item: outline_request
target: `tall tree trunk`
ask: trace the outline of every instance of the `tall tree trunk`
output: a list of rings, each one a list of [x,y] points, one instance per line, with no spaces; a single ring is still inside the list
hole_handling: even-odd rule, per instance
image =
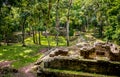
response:
[[[35,44],[39,44],[38,43],[37,31],[35,31]]]
[[[59,33],[58,35],[59,27],[59,18],[58,11],[59,7],[58,9],[59,5],[59,0],[57,0],[56,13],[56,28],[57,32],[56,37],[56,46],[58,46],[58,41]]]
[[[71,5],[72,4],[72,0],[69,0],[69,4],[67,17],[67,46],[69,46],[69,25],[70,17],[69,19]]]
[[[48,49],[50,49],[50,43],[47,31],[45,29],[45,33],[48,43]]]
[[[26,18],[25,16],[22,26],[22,42],[23,46],[22,44],[23,47],[26,46],[25,43],[25,26]]]
[[[41,31],[38,31],[38,32],[39,37],[38,35],[39,45],[41,45]]]
[[[102,22],[104,21],[100,21],[99,30],[99,34],[101,39],[103,36],[103,26]]]
[[[87,25],[86,26],[86,31],[89,27],[89,12],[86,18]]]
[[[6,34],[6,44],[9,45],[9,41],[8,34]]]
[[[49,0],[48,11],[48,25],[50,22],[50,12],[52,5],[51,4],[51,0]],[[45,32],[48,43],[48,47],[50,50],[50,43],[47,31],[47,27],[49,26],[47,26]],[[47,23],[45,21],[45,25],[47,25]],[[43,13],[44,13],[44,12],[43,11]]]
[[[6,32],[5,34],[5,38],[4,43],[8,45],[7,34]]]
[[[69,20],[67,20],[67,46],[69,46]]]
[[[33,36],[32,34],[33,38],[33,42],[35,45],[35,34],[33,29],[32,28],[32,32]]]
[[[1,37],[0,38],[1,40],[0,39],[0,47],[2,45],[1,42],[2,39],[1,39]],[[1,13],[1,6],[0,8],[0,15]],[[1,17],[0,19],[1,21]]]

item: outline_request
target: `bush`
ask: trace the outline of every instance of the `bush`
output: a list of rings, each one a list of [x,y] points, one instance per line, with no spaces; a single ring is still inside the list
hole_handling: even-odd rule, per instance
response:
[[[0,43],[2,40],[2,35],[0,33]]]
[[[112,37],[115,42],[119,45],[120,45],[120,28],[116,28],[118,29],[116,30],[114,35]]]
[[[70,29],[69,36],[73,36],[74,34],[74,30],[72,29]]]

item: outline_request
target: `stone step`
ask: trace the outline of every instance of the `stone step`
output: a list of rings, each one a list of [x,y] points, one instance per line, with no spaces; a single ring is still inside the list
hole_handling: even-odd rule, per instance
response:
[[[42,72],[38,73],[38,77],[119,77],[117,76],[111,76],[99,74],[93,73],[81,72],[80,70],[79,72],[77,71],[64,70],[56,69],[47,68],[47,69],[42,70]]]

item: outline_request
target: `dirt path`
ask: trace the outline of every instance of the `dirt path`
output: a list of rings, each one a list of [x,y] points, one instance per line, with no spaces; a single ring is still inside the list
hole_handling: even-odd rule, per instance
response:
[[[34,66],[34,63],[32,63],[26,66],[22,67],[20,69],[15,69],[11,67],[11,65],[13,61],[2,61],[2,62],[0,62],[0,67],[1,69],[0,69],[0,77],[3,77],[7,75],[7,77],[13,77],[14,76],[14,77],[36,77],[35,73],[33,73],[32,68]],[[16,72],[14,70],[19,70]],[[7,73],[5,73],[8,70],[8,72]],[[2,70],[3,69],[3,70]],[[13,70],[14,69],[14,70]],[[7,74],[8,74],[8,75]]]
[[[32,64],[30,64],[27,66],[20,68],[19,71],[20,72],[24,74],[24,77],[36,77],[35,73],[33,73],[32,67],[34,66],[33,62]],[[18,77],[19,77],[19,76],[18,75]],[[22,77],[23,77],[23,76],[22,75]]]
[[[35,66],[34,63],[32,63],[28,65],[20,68],[19,70],[18,68],[19,72],[16,77],[37,77],[37,76],[33,71],[33,67]],[[48,52],[48,48],[43,48],[45,49],[41,49],[37,54],[41,53],[45,54],[46,52],[47,50]],[[21,74],[22,72],[22,76]]]
[[[28,65],[20,68],[19,70],[18,68],[19,72],[16,77],[37,77],[35,73],[34,73],[32,68],[34,67],[34,63],[32,63]],[[41,53],[45,54],[46,51],[48,51],[48,48],[43,48],[45,49],[41,49],[36,55]],[[22,72],[22,76],[21,74]]]
[[[10,71],[6,73],[7,74],[2,73],[4,71],[1,71],[1,69],[0,70],[0,77],[5,77],[3,76],[7,77],[6,76],[9,77],[37,77],[35,73],[34,73],[32,68],[34,67],[34,63],[32,63],[30,64],[25,66],[15,70],[18,70],[18,72],[16,72]],[[15,68],[12,68],[12,63],[15,61],[1,61],[0,64],[0,68],[1,68],[2,68],[2,70],[5,66],[6,67],[9,69],[10,67],[10,69],[14,69]],[[35,54],[37,55],[41,53],[45,54],[45,52],[49,49],[45,48],[43,49],[42,49],[37,53]],[[8,74],[9,74],[11,75],[7,75]],[[5,71],[6,71],[6,70],[5,69]]]

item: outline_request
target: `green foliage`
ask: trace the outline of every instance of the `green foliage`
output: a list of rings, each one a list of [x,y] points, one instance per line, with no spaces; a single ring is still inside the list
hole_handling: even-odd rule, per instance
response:
[[[72,4],[71,7],[69,4],[69,0],[59,0],[58,13],[59,22],[60,26],[66,27],[66,23],[68,15],[68,9],[69,5],[70,7],[69,13],[70,12],[69,16],[70,20],[70,35],[73,35],[74,31],[72,30],[75,29],[83,31],[89,30],[90,25],[93,30],[91,31],[96,31],[95,34],[96,35],[102,38],[103,35],[107,40],[119,41],[119,30],[118,25],[120,25],[120,5],[120,0],[72,0]],[[26,18],[26,21],[25,28],[29,29],[29,33],[30,31],[31,33],[32,27],[34,31],[46,31],[44,30],[50,31],[50,29],[53,29],[51,34],[55,34],[55,35],[59,33],[56,29],[55,31],[56,21],[56,12],[57,1],[55,0],[6,0],[0,0],[0,34],[3,34],[3,36],[8,36],[13,34],[13,32],[20,31],[22,30],[22,24],[25,18]],[[97,30],[94,29],[98,28],[97,29]],[[5,37],[2,38],[5,39]],[[105,29],[103,28],[106,27]]]
[[[114,33],[113,27],[112,29],[109,25],[109,27],[107,27],[105,32],[106,40],[112,40],[112,36]]]
[[[112,40],[116,40],[115,41],[119,46],[120,44],[120,27],[117,27],[115,31],[115,35],[114,33],[112,38],[114,39]],[[120,25],[119,24],[119,26],[120,26]]]
[[[83,18],[86,19],[82,21],[84,21],[83,24],[85,23],[85,26],[87,23],[87,26],[92,25],[94,26],[92,27],[94,32],[94,35],[101,38],[102,36],[102,40],[104,37],[106,40],[110,40],[117,43],[118,45],[119,43],[119,37],[120,39],[119,34],[120,28],[117,26],[120,26],[120,21],[119,23],[120,16],[119,18],[120,14],[119,16],[120,8],[120,1],[118,0],[83,0],[83,4],[84,4],[81,9],[83,9]]]
[[[0,42],[1,42],[3,37],[1,33],[0,36]]]
[[[51,31],[49,32],[55,36],[58,34],[59,36],[59,32],[56,28],[52,28],[49,30]]]
[[[74,35],[74,29],[70,29],[69,35],[72,36]]]
[[[45,26],[38,26],[37,30],[40,31],[45,31],[46,30]]]
[[[120,27],[118,26],[120,26],[119,22],[119,18],[120,4],[119,6],[120,1],[116,0],[113,1],[108,4],[111,4],[108,10],[107,11],[109,23],[110,26],[107,27],[106,25],[107,28],[105,32],[105,37],[108,39],[106,40],[110,40],[117,43],[118,44],[120,44],[120,35],[119,37],[120,33]]]

